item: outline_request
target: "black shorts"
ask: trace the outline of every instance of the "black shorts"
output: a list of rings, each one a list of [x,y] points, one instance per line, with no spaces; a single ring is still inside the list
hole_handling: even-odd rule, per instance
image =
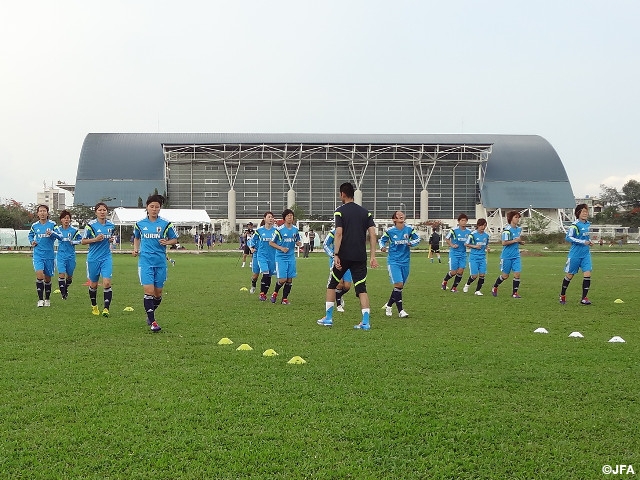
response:
[[[430,248],[433,253],[440,253],[440,245],[430,245]]]
[[[250,249],[249,247],[245,245],[243,251],[244,254],[250,255],[251,253]]]
[[[334,266],[334,274],[341,279],[344,274],[347,270],[350,270],[352,275],[352,281],[354,285],[362,280],[366,279],[367,273],[367,261],[352,261],[344,260],[340,259],[341,263],[341,270],[337,270]]]

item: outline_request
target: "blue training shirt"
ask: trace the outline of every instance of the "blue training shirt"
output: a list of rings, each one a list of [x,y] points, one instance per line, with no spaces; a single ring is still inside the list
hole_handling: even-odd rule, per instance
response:
[[[467,241],[467,245],[479,245],[482,247],[480,249],[470,248],[470,257],[482,257],[486,255],[486,249],[489,243],[489,234],[485,232],[481,233],[477,230],[473,230],[469,236]]]
[[[111,256],[110,243],[110,238],[115,229],[115,225],[107,219],[103,225],[97,219],[93,219],[86,226],[83,238],[90,239],[95,238],[101,234],[105,235],[102,241],[88,244],[87,262],[100,261],[110,257]]]
[[[153,222],[148,217],[135,223],[134,234],[135,238],[140,239],[139,266],[144,267],[160,267],[166,265],[166,245],[159,244],[160,239],[165,239],[170,240],[179,238],[171,222],[160,216]]]
[[[269,230],[263,225],[256,230],[257,239],[254,239],[254,248],[257,248],[258,259],[264,259],[275,263],[275,257],[276,249],[272,247],[268,244],[274,237],[276,230],[273,225]]]
[[[520,247],[519,243],[514,243],[509,245],[503,245],[501,256],[502,259],[514,259],[520,256],[519,246]],[[521,236],[522,227],[512,227],[511,225],[507,225],[504,229],[501,237],[503,241],[510,241]]]
[[[56,227],[55,231],[54,231],[58,240],[58,248],[57,257],[60,259],[75,258],[75,246],[81,243],[82,233],[76,228],[71,225],[66,229],[61,226]]]
[[[398,229],[395,225],[385,231],[379,240],[379,244],[380,248],[388,247],[387,265],[409,265],[410,261],[410,248],[420,244],[420,238],[418,234],[412,226],[406,224],[402,229]]]
[[[451,242],[458,245],[458,248],[451,248],[449,251],[449,255],[460,257],[466,257],[466,245],[467,239],[470,234],[470,230],[466,228],[464,229],[457,227],[452,229],[446,234],[445,238],[451,240]]]
[[[272,241],[279,246],[286,247],[290,250],[285,253],[275,248],[275,259],[290,259],[295,257],[296,247],[296,243],[301,241],[298,227],[294,225],[290,228],[289,228],[284,224],[276,228],[276,232],[274,233]]]
[[[590,240],[589,230],[591,223],[587,221],[583,222],[579,220],[575,220],[571,225],[567,231],[565,239],[570,243],[569,258],[582,258],[588,256],[590,252],[589,244]]]
[[[28,236],[29,244],[36,240],[37,244],[33,249],[33,257],[42,260],[54,260],[54,243],[57,237],[53,234],[49,235],[45,232],[48,230],[54,231],[56,224],[51,220],[46,220],[44,224],[39,221],[32,224]]]

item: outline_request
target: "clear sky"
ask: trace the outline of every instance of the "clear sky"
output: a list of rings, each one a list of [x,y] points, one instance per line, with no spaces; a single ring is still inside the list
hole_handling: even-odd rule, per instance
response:
[[[619,188],[631,178],[640,179],[638,117],[640,110],[640,27],[640,2],[636,0],[435,1],[427,0],[220,1],[216,0],[64,0],[0,1],[0,198],[34,204],[43,185],[61,180],[74,183],[83,139],[92,132],[372,133],[461,133],[538,134],[549,140],[561,157],[576,196],[600,193],[600,183]]]

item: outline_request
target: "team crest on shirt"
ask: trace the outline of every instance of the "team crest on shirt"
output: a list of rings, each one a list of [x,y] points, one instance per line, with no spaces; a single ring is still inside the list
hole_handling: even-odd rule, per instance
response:
[[[156,232],[159,233],[160,233],[161,229],[161,227],[156,227]]]

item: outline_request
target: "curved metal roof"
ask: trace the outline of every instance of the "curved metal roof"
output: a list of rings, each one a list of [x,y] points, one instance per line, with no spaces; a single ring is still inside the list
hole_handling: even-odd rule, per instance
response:
[[[350,144],[465,145],[492,144],[492,152],[489,158],[480,192],[483,205],[488,208],[510,207],[563,208],[573,207],[575,202],[568,176],[556,151],[544,138],[534,135],[438,134],[280,134],[236,133],[89,133],[85,139],[80,155],[77,173],[75,199],[76,203],[93,204],[103,198],[115,198],[110,205],[135,206],[139,196],[150,194],[156,188],[161,194],[164,189],[164,165],[163,144],[197,145],[202,144]]]

